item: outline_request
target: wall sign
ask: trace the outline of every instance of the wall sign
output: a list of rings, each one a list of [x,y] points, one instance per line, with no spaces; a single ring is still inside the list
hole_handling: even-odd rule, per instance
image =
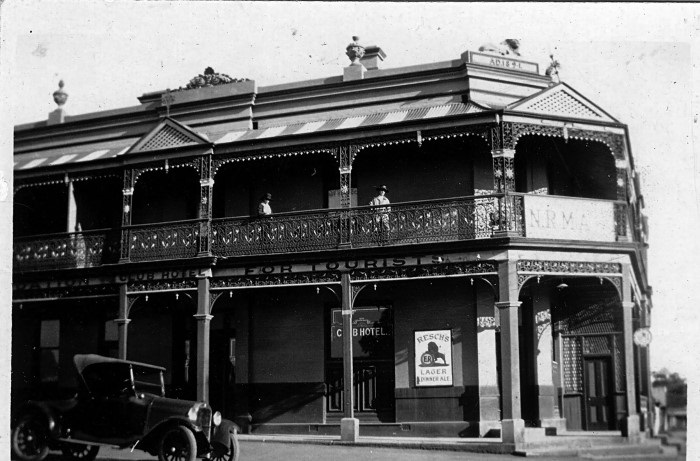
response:
[[[614,211],[614,202],[607,201],[572,199],[557,197],[533,195],[526,195],[524,199],[526,234],[528,238],[564,239],[573,240],[606,241],[616,241],[616,235]]]
[[[393,357],[393,324],[390,307],[363,307],[354,309],[352,323],[353,349],[353,357],[380,358],[386,358]],[[343,343],[342,339],[343,329],[341,309],[331,309],[331,358],[339,358],[343,357]]]
[[[415,331],[414,349],[415,363],[415,381],[416,387],[453,386],[452,359],[452,345],[451,330],[432,330],[430,331]]]

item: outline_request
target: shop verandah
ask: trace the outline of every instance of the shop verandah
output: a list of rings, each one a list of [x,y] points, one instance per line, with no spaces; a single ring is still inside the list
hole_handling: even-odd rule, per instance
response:
[[[634,384],[628,379],[635,374],[630,345],[633,303],[619,293],[632,290],[621,265],[584,261],[495,261],[482,252],[478,261],[476,254],[415,256],[402,255],[288,265],[282,263],[195,271],[193,277],[163,281],[135,275],[119,287],[118,334],[112,349],[121,356],[148,361],[166,358],[172,372],[170,386],[182,394],[215,400],[235,417],[250,414],[253,431],[265,431],[335,424],[352,409],[363,425],[371,422],[391,424],[412,423],[413,430],[439,427],[447,414],[452,422],[439,429],[452,434],[461,431],[483,436],[510,423],[531,426],[576,429],[625,429],[638,410]],[[416,388],[414,330],[451,330],[453,341],[453,386],[444,388]],[[338,344],[330,344],[331,332],[343,331],[342,298],[356,293],[352,316],[364,311],[364,328],[392,333],[391,340],[373,352],[350,361],[338,356]],[[587,389],[589,373],[597,373],[610,383],[609,389]],[[346,379],[348,363],[356,364],[352,380]],[[25,302],[25,314],[40,303]],[[500,301],[511,292],[513,301]],[[346,395],[355,396],[351,408]]]

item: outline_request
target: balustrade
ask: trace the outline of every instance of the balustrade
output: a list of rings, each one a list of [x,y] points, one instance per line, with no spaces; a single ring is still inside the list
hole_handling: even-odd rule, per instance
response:
[[[116,262],[119,256],[119,230],[103,229],[71,233],[49,234],[14,239],[13,264],[14,269],[19,271],[79,268],[99,266]]]
[[[297,253],[322,250],[482,239],[501,235],[524,236],[531,215],[544,219],[531,210],[525,215],[531,195],[509,193],[392,204],[385,207],[362,207],[273,214],[268,217],[249,217],[221,218],[210,221],[202,219],[164,223],[126,226],[109,230],[35,236],[14,239],[14,268],[19,271],[90,267],[127,261],[152,261],[191,258],[208,254],[225,257],[279,253]],[[609,218],[603,217],[613,231],[601,237],[612,241],[624,231],[627,216],[625,203],[598,201],[592,205],[583,199],[583,211],[609,209]],[[543,214],[556,209],[564,231],[578,222],[572,220],[570,198],[551,197]],[[207,233],[210,241],[209,252],[201,243]],[[548,238],[557,238],[548,227]],[[537,222],[542,228],[548,221]],[[127,246],[121,251],[120,240]]]
[[[129,260],[134,261],[160,260],[190,258],[197,256],[199,244],[199,233],[201,220],[189,220],[176,222],[128,226]]]

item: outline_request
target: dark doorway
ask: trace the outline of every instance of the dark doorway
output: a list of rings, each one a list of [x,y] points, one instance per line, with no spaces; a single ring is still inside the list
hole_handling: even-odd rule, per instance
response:
[[[537,354],[537,338],[534,323],[533,302],[532,297],[520,297],[521,305],[521,321],[519,327],[519,343],[520,373],[521,411],[522,417],[528,427],[538,427],[539,409],[538,404],[539,400],[538,393],[536,356]]]
[[[394,390],[395,386],[393,321],[390,307],[381,306],[356,308],[353,318],[353,367],[354,409],[358,420],[369,422],[395,422]],[[326,415],[329,420],[342,418],[344,413],[343,400],[344,386],[342,352],[342,320],[339,309],[331,309],[330,322],[331,339],[326,367]]]
[[[611,364],[610,357],[603,357],[601,358],[586,358],[584,362],[584,371],[586,419],[586,430],[610,430],[614,428],[614,422],[612,416],[612,409]]]

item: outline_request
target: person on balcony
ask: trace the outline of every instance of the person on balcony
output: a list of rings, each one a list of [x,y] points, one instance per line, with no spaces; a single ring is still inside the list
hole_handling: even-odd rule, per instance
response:
[[[272,210],[270,204],[272,196],[269,192],[261,197],[261,201],[258,207],[258,216],[268,216],[272,214]]]
[[[377,207],[374,209],[375,215],[375,221],[377,230],[385,235],[388,235],[389,229],[389,212],[391,212],[390,201],[386,195],[389,191],[385,185],[376,186],[377,194],[370,202],[370,206]]]

